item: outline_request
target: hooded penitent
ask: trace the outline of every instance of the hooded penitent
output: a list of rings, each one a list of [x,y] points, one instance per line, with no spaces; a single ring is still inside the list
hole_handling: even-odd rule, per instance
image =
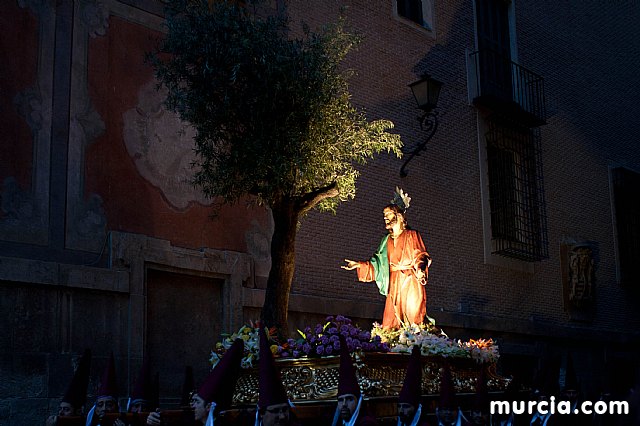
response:
[[[236,339],[232,345],[226,352],[198,389],[197,394],[207,403],[214,402],[219,410],[223,410],[228,409],[231,405],[235,386],[240,374],[241,364],[244,348],[244,341],[240,339]]]
[[[288,403],[288,397],[286,391],[282,382],[280,374],[276,367],[264,327],[259,327],[259,400],[258,405],[260,409],[273,405]]]
[[[337,395],[339,396],[347,394],[352,394],[359,398],[360,394],[361,394],[356,374],[356,371],[344,336],[340,335],[340,356],[339,379],[338,390]]]
[[[145,401],[149,409],[158,407],[151,407],[158,404],[152,400],[154,400],[154,396],[156,392],[154,384],[151,377],[150,369],[148,359],[145,357],[138,376],[133,387],[130,398],[130,406],[141,401]]]
[[[489,413],[489,397],[487,381],[487,375],[486,368],[482,367],[477,379],[476,386],[476,391],[474,396],[473,405],[473,411],[485,413]]]
[[[118,397],[117,383],[116,379],[115,368],[115,363],[113,353],[111,353],[108,363],[104,371],[101,379],[100,386],[96,394],[96,399],[107,397],[110,397],[117,401]]]
[[[451,371],[449,365],[445,362],[442,369],[440,385],[440,396],[438,406],[440,408],[446,408],[454,410],[457,409],[456,394],[453,382]]]
[[[72,405],[75,410],[77,410],[84,406],[86,399],[87,389],[89,381],[89,377],[91,360],[91,351],[87,348],[80,359],[76,370],[72,379],[62,400],[62,402],[66,402]]]
[[[422,392],[422,375],[421,354],[419,345],[414,345],[412,351],[411,356],[406,371],[404,382],[398,398],[398,403],[407,403],[417,407],[420,403],[420,399]]]

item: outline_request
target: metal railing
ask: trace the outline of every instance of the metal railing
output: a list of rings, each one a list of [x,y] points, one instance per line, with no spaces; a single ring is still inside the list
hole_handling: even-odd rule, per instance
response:
[[[483,104],[504,114],[512,116],[530,127],[536,127],[546,122],[546,113],[544,83],[544,78],[498,53],[488,49],[473,52],[469,55],[472,75],[471,96],[474,102]]]

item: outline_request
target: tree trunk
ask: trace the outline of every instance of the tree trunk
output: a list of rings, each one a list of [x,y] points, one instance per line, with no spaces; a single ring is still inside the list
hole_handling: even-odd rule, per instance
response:
[[[265,299],[261,314],[261,318],[264,324],[269,327],[276,327],[280,338],[288,336],[288,325],[287,321],[289,297],[295,266],[295,241],[299,216],[299,209],[295,201],[289,198],[285,198],[271,207],[274,223],[274,231],[271,244],[272,265],[268,278]]]

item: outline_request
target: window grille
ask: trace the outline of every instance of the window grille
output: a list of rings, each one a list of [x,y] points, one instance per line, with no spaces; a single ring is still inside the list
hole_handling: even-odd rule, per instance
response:
[[[537,261],[548,258],[548,246],[545,199],[544,195],[540,151],[540,138],[538,129],[530,129],[494,116],[489,121],[489,130],[486,135],[489,181],[489,198],[491,214],[492,253],[495,254],[527,261]]]
[[[615,211],[617,238],[621,285],[634,290],[639,290],[637,287],[640,280],[640,271],[637,266],[640,259],[640,175],[628,169],[620,167],[612,170],[612,177],[615,207]]]

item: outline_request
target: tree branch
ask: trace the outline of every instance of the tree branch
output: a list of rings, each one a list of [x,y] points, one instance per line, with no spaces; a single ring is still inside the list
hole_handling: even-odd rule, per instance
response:
[[[325,187],[317,189],[308,193],[303,196],[299,197],[297,201],[297,206],[299,210],[301,215],[303,215],[311,209],[321,201],[325,199],[337,196],[339,193],[336,182],[332,182],[331,184]]]

